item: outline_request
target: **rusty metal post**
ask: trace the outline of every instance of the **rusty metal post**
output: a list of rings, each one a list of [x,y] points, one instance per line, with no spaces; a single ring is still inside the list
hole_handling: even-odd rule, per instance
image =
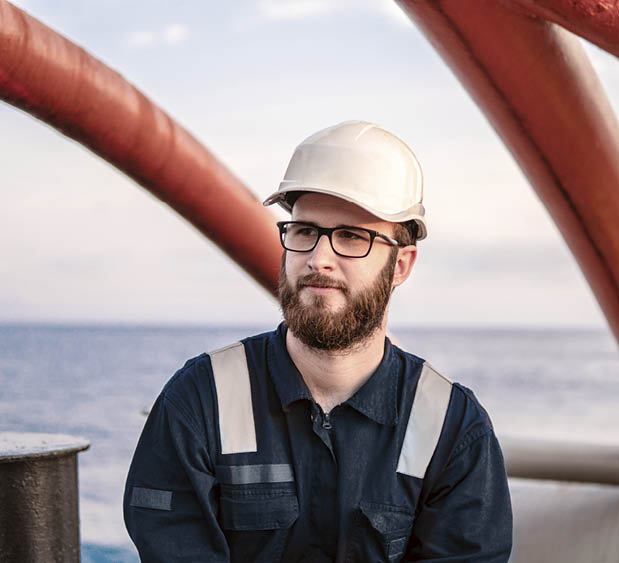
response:
[[[0,432],[0,561],[13,561],[23,563],[80,562],[77,471],[77,453],[89,448],[89,442],[81,438],[55,434]]]

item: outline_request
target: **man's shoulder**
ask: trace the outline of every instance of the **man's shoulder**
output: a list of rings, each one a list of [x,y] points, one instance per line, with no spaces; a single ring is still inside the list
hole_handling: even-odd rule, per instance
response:
[[[426,361],[420,357],[401,347],[400,344],[389,339],[390,344],[392,349],[396,356],[402,359],[402,361],[409,362],[416,365],[422,365]]]
[[[404,385],[410,385],[417,389],[422,377],[426,381],[443,383],[445,387],[449,387],[453,386],[452,380],[445,375],[438,369],[433,366],[430,362],[425,359],[399,347],[392,343],[392,349],[396,357],[402,364],[404,369],[402,371],[407,379]]]
[[[431,400],[433,394],[435,399],[440,400],[439,395],[448,396],[448,402],[446,406],[442,441],[451,441],[452,452],[464,448],[476,439],[493,432],[493,426],[488,414],[471,389],[460,383],[452,380],[424,358],[394,346],[394,350],[402,362],[406,364],[404,372],[409,374],[409,383],[415,391],[410,400],[414,401],[422,386],[425,394],[424,401]]]
[[[490,424],[488,414],[471,389],[460,383],[451,379],[448,375],[425,359],[403,349],[393,344],[393,349],[402,361],[407,363],[413,377],[413,383],[417,385],[421,376],[425,371],[428,379],[439,380],[450,386],[451,391],[450,404],[450,410],[457,411],[461,415],[466,411],[470,416]]]
[[[208,363],[208,353],[204,352],[187,360],[183,366],[175,372],[165,385],[162,391],[163,395],[176,392],[188,385],[198,383],[200,375],[204,370]]]
[[[206,385],[210,385],[210,381],[213,373],[212,368],[212,356],[220,352],[242,345],[246,356],[253,355],[258,351],[265,348],[270,340],[275,337],[277,330],[263,332],[242,338],[236,341],[232,339],[227,343],[223,345],[215,346],[211,349],[187,360],[183,366],[175,372],[165,385],[162,392],[165,395],[176,394],[188,388],[195,390],[200,389]]]
[[[440,411],[444,413],[440,434],[428,473],[428,478],[432,480],[450,463],[466,452],[472,452],[484,447],[485,443],[493,440],[494,431],[490,417],[471,389],[458,382],[453,382],[427,361],[412,354],[404,352],[404,357],[416,367],[416,375],[413,379],[415,390],[412,407],[420,399],[419,408],[423,411],[424,406],[429,409],[428,418]],[[475,454],[466,454],[473,459]]]
[[[252,365],[260,347],[266,350],[266,344],[275,331],[271,331],[246,337],[236,341],[232,339],[229,344],[222,346],[214,346],[210,352],[203,352],[187,360],[183,366],[174,373],[164,386],[156,403],[163,411],[175,413],[185,419],[193,422],[195,427],[204,427],[216,411],[217,393],[212,359],[215,354],[241,345],[248,364]]]
[[[494,435],[494,429],[489,415],[472,390],[458,382],[453,382],[452,390],[448,408],[445,419],[442,441],[448,448],[450,458],[456,457],[478,440],[490,438]]]
[[[282,330],[281,325],[275,329],[254,334],[254,335],[246,337],[240,340],[242,343],[253,346],[256,345],[261,345],[267,342],[276,337],[276,335]]]

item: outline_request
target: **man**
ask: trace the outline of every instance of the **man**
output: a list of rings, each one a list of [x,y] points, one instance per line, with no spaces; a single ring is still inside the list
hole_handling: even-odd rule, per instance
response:
[[[315,134],[297,147],[280,188],[264,204],[279,203],[291,212],[291,220],[278,223],[284,248],[279,293],[285,322],[277,329],[189,361],[166,385],[146,422],[128,477],[125,495],[125,521],[143,561],[240,562],[376,562],[381,561],[507,562],[511,548],[511,509],[502,455],[487,415],[469,390],[442,377],[424,361],[393,346],[386,336],[387,309],[391,292],[408,278],[417,255],[416,240],[426,237],[421,170],[411,150],[395,136],[368,122],[346,122]]]

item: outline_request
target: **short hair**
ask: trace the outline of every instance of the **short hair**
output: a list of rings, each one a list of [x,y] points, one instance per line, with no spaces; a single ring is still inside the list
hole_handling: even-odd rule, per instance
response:
[[[394,224],[394,237],[402,246],[415,245],[418,235],[418,225],[414,220],[405,222]],[[294,191],[286,193],[285,197],[286,201],[292,209],[298,198],[308,192],[300,191]]]
[[[415,245],[417,240],[418,232],[418,224],[414,221],[410,221],[402,223],[395,223],[394,228],[394,237],[402,246]]]

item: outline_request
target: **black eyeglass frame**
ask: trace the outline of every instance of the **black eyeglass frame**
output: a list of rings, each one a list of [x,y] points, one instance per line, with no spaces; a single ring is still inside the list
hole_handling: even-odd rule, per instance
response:
[[[368,256],[371,251],[373,244],[375,238],[380,238],[392,246],[404,246],[396,240],[375,230],[365,228],[356,226],[340,225],[336,227],[329,228],[321,227],[311,222],[297,221],[280,221],[275,224],[278,226],[280,234],[280,242],[285,250],[293,252],[310,252],[315,249],[320,239],[323,235],[327,236],[334,253],[345,258],[363,258]],[[334,247],[332,239],[332,233],[336,230],[345,230],[347,229],[361,230],[369,234],[370,240],[368,250],[366,253],[360,256],[351,256],[338,252]],[[285,229],[287,225],[304,225],[316,229],[318,233],[316,240],[313,246],[306,250],[296,250],[287,248],[284,241]]]

